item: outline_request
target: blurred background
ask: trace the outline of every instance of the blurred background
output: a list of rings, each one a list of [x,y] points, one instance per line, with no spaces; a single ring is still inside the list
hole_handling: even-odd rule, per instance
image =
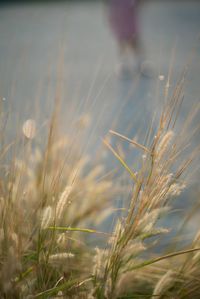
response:
[[[199,41],[200,27],[200,1],[159,1],[151,0],[142,2],[139,13],[139,21],[141,40],[145,54],[145,60],[153,71],[153,75],[145,76],[140,73],[122,79],[118,74],[119,59],[118,46],[109,25],[106,1],[36,1],[0,1],[0,99],[5,111],[9,111],[9,119],[8,126],[11,139],[27,119],[35,119],[40,130],[48,120],[53,109],[55,98],[62,101],[61,115],[63,130],[67,129],[69,125],[76,117],[80,118],[86,115],[86,120],[91,124],[89,133],[90,139],[88,150],[92,155],[94,147],[98,147],[101,142],[101,138],[111,128],[131,137],[145,132],[155,111],[160,111],[163,101],[163,91],[170,71],[170,91],[172,91],[184,68],[188,65],[188,72],[185,87],[185,99],[180,118],[180,126],[193,104],[199,102],[200,80],[200,45]],[[197,136],[193,143],[199,142]]]
[[[4,106],[13,106],[9,108],[19,119],[31,117],[34,112],[43,119],[48,116],[51,111],[56,91],[59,84],[59,92],[65,106],[71,103],[74,107],[84,102],[81,109],[93,114],[96,121],[95,112],[100,118],[99,111],[104,115],[104,127],[109,126],[107,122],[114,121],[113,117],[117,118],[122,130],[128,124],[134,127],[141,119],[134,111],[148,114],[160,105],[160,97],[158,97],[157,86],[162,91],[165,86],[171,63],[171,89],[191,57],[188,69],[187,84],[185,92],[186,103],[190,106],[192,102],[199,100],[200,53],[199,48],[200,14],[200,1],[157,1],[153,0],[143,1],[139,11],[139,18],[140,36],[145,53],[145,60],[156,70],[156,75],[150,80],[139,74],[126,80],[121,80],[117,74],[117,68],[119,61],[118,46],[109,25],[106,1],[0,1],[0,96],[4,101]],[[119,116],[114,113],[116,106]],[[67,112],[64,107],[63,112]]]

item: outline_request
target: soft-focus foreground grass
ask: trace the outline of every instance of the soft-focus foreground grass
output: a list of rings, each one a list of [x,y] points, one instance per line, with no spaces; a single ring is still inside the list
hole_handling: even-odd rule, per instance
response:
[[[185,120],[183,125],[176,129],[176,124],[183,97],[184,74],[173,93],[169,95],[169,81],[164,92],[164,105],[158,123],[152,122],[147,129],[146,137],[142,143],[111,130],[102,142],[111,157],[113,154],[130,177],[129,184],[126,189],[108,167],[104,168],[105,160],[100,158],[94,161],[82,154],[82,145],[74,141],[74,136],[61,136],[58,127],[58,114],[56,108],[48,125],[48,136],[41,146],[35,136],[35,124],[33,120],[26,121],[21,132],[12,143],[6,144],[5,125],[6,114],[2,111],[0,165],[1,169],[0,192],[0,298],[96,298],[100,299],[131,298],[200,298],[199,268],[200,262],[200,238],[198,233],[186,248],[180,248],[174,239],[167,238],[167,244],[156,254],[161,236],[168,234],[168,229],[158,225],[161,219],[172,210],[171,200],[182,192],[187,187],[199,156],[199,148],[190,148],[190,141],[197,129],[191,129],[192,122],[199,112],[199,107],[195,107]],[[132,164],[127,166],[125,156],[113,145],[111,137],[117,139],[120,145],[128,142],[138,154],[137,171]],[[113,231],[103,232],[97,226],[112,213],[116,213]],[[114,198],[125,197],[131,188],[130,200],[118,212],[114,206]],[[70,125],[77,127],[77,137],[88,120],[84,118]],[[178,239],[184,238],[184,230],[181,226]],[[99,247],[90,246],[98,240]],[[193,214],[188,212],[188,219],[191,219]]]

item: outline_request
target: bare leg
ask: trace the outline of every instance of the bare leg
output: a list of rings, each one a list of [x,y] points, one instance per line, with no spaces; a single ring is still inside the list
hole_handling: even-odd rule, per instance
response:
[[[137,56],[141,55],[142,49],[141,43],[138,37],[134,38],[129,41],[129,47]]]
[[[136,67],[136,69],[140,70],[140,65],[141,67],[142,62],[144,59],[144,51],[140,40],[137,36],[136,38],[134,38],[130,40],[128,46],[129,44],[129,49],[133,58],[135,67]]]
[[[118,42],[119,46],[119,53],[121,59],[124,55],[125,55],[127,47],[127,45],[124,41],[120,41]]]
[[[120,61],[119,65],[118,70],[120,74],[121,75],[126,77],[130,75],[130,67],[128,59],[129,46],[127,41],[119,41],[119,57]]]

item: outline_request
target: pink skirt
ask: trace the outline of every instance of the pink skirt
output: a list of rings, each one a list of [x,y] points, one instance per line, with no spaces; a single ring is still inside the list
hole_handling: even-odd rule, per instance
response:
[[[138,33],[137,9],[137,5],[136,0],[110,0],[109,13],[109,17],[111,28],[114,33],[116,37],[120,42],[127,41],[131,40],[137,37]]]

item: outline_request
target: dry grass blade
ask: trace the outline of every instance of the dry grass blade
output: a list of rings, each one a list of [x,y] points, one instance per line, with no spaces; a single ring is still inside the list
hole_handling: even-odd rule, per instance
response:
[[[121,157],[105,139],[104,138],[103,142],[109,149],[114,155],[122,165],[128,172],[134,181],[137,182],[137,178],[136,174],[132,171],[126,163]]]
[[[109,131],[109,132],[114,135],[121,138],[126,141],[130,143],[139,148],[148,153],[152,153],[151,152],[148,148],[143,145],[140,144],[132,139],[129,138],[119,133],[112,130]]]

